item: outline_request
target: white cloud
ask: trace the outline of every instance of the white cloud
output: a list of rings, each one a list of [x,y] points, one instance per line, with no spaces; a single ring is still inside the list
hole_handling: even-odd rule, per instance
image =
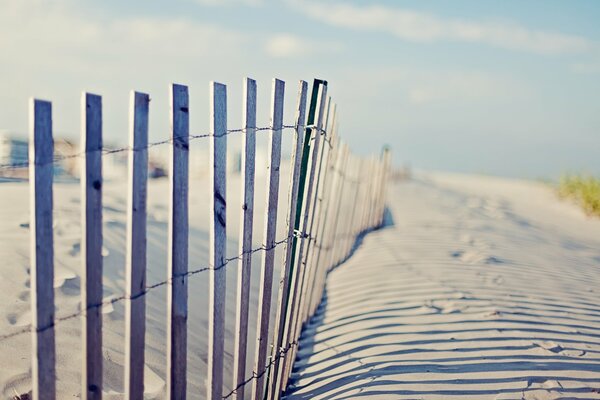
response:
[[[268,55],[277,58],[293,58],[304,57],[312,55],[335,52],[339,52],[342,48],[341,44],[329,41],[316,41],[289,34],[273,34],[267,40],[265,46],[265,50]]]
[[[306,2],[302,1],[299,8],[312,18],[335,26],[355,29],[386,32],[406,41],[427,43],[445,41],[480,43],[497,47],[541,54],[561,54],[586,52],[595,47],[594,43],[580,36],[537,30],[532,30],[516,24],[484,21],[471,21],[455,19],[444,19],[431,14],[398,8],[379,6],[369,6],[365,7],[336,3]]]

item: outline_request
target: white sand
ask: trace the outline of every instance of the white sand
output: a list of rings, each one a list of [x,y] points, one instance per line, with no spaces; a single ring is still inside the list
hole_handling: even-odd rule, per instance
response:
[[[346,399],[350,398],[413,399],[469,398],[474,399],[517,399],[600,398],[600,219],[589,219],[574,205],[559,201],[548,187],[538,183],[487,177],[435,173],[421,175],[414,181],[396,184],[390,191],[390,203],[395,225],[368,235],[353,257],[329,275],[326,299],[317,315],[303,334],[289,399]]]
[[[16,331],[31,323],[29,284],[29,234],[28,183],[0,183],[0,335]],[[77,311],[80,306],[80,188],[77,182],[55,184],[55,278],[56,316],[61,317]],[[124,295],[124,269],[126,209],[126,184],[117,182],[107,182],[104,187],[104,299]],[[207,352],[208,271],[189,277],[188,357],[188,392],[191,399],[205,398],[205,389]],[[166,285],[147,294],[147,325],[145,383],[147,399],[163,398],[165,386],[166,312]],[[148,249],[148,285],[165,280],[167,272],[168,180],[151,181],[149,186]],[[123,399],[124,303],[119,302],[103,310],[104,372],[104,399]],[[80,392],[81,358],[81,317],[58,323],[56,330],[58,390],[57,399],[76,398]],[[25,334],[0,343],[0,398],[4,399],[30,391],[31,334]],[[190,182],[190,270],[208,265],[208,199],[211,192],[206,178]],[[232,357],[235,301],[235,282],[237,263],[228,264],[227,318],[225,394],[232,389]],[[228,181],[228,257],[238,255],[237,242],[239,231],[240,185],[239,176],[229,176]],[[254,360],[255,325],[259,270],[262,253],[258,252],[254,257],[250,319],[250,333],[247,376],[251,376],[251,365]],[[254,247],[259,247],[263,237],[265,192],[264,176],[257,176]],[[288,169],[282,167],[278,240],[285,237]],[[281,261],[283,245],[277,249],[276,259]],[[275,281],[280,277],[277,269]]]

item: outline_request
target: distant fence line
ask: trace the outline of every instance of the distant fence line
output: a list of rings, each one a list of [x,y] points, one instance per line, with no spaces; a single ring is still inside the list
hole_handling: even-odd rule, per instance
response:
[[[31,294],[33,321],[32,326],[0,337],[0,341],[28,332],[32,333],[32,391],[34,399],[52,399],[56,397],[55,349],[54,326],[62,321],[83,316],[83,344],[82,399],[100,399],[102,395],[102,306],[125,300],[125,395],[127,399],[144,399],[145,295],[156,287],[167,285],[167,397],[173,400],[186,398],[188,289],[188,276],[207,271],[209,275],[209,323],[207,399],[244,398],[246,385],[252,383],[252,399],[278,399],[287,386],[302,326],[315,312],[324,291],[327,273],[349,255],[357,236],[382,224],[386,186],[390,173],[391,154],[386,148],[380,157],[363,158],[353,155],[338,135],[336,106],[327,94],[327,82],[315,79],[309,99],[308,83],[300,81],[294,125],[283,125],[284,82],[274,79],[271,98],[271,127],[256,128],[256,81],[244,80],[243,129],[227,130],[226,86],[215,82],[210,84],[210,132],[202,135],[189,135],[189,100],[187,86],[173,84],[170,88],[171,130],[169,140],[148,143],[149,95],[132,91],[130,106],[129,146],[108,150],[102,148],[102,98],[85,92],[82,97],[82,152],[71,157],[82,157],[82,243],[81,312],[55,318],[53,289],[54,259],[52,214],[53,164],[58,161],[53,152],[51,102],[32,99],[30,106],[29,160],[31,229]],[[128,178],[126,277],[125,295],[105,301],[102,296],[102,155],[124,151],[129,153]],[[168,279],[146,286],[146,242],[148,150],[152,146],[171,143],[169,172]],[[189,141],[200,137],[210,138],[210,181],[213,190],[210,203],[209,262],[207,266],[189,270],[188,239]],[[242,133],[242,195],[241,218],[238,257],[226,258],[226,172],[227,134]],[[260,247],[252,248],[254,202],[256,131],[269,131],[267,194],[264,236]],[[234,261],[238,262],[233,378],[233,391],[223,393],[226,274],[224,267]],[[283,129],[293,129],[294,137],[291,159],[286,238],[276,240],[282,135]],[[262,256],[256,336],[257,341],[252,374],[246,373],[251,256],[260,251]],[[275,248],[285,246],[280,279],[274,284]],[[277,304],[271,302],[273,290],[278,290]],[[275,311],[274,322],[270,317],[273,306]],[[270,325],[275,335],[269,339]]]

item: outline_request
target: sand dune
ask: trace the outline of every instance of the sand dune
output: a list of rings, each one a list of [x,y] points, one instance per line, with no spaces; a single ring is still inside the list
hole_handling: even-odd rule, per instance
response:
[[[29,207],[27,182],[0,183],[0,334],[9,334],[31,325],[29,282]],[[80,221],[80,188],[78,182],[62,182],[54,185],[55,278],[56,318],[62,318],[80,311],[81,236]],[[105,301],[123,296],[125,284],[124,267],[126,236],[126,183],[117,181],[106,181],[104,187],[103,244],[104,268],[103,285]],[[188,399],[202,399],[206,396],[208,317],[208,273],[199,273],[189,277],[188,356]],[[163,399],[165,390],[166,312],[166,286],[160,286],[147,293],[145,391],[145,399]],[[103,307],[103,393],[105,399],[123,399],[124,320],[125,312],[124,302],[120,301]],[[165,281],[167,275],[168,180],[150,181],[148,211],[148,286]],[[57,399],[76,398],[80,394],[81,368],[81,317],[59,321],[56,328],[57,364]],[[0,398],[5,399],[31,391],[31,334],[23,334],[0,342]],[[190,270],[206,266],[208,259],[209,193],[207,179],[195,179],[190,182],[190,229],[189,250]],[[227,311],[224,394],[233,389],[232,374],[234,329],[235,325],[235,283],[238,264],[233,262],[227,266]],[[238,174],[228,176],[228,257],[238,255],[240,183]],[[259,272],[262,252],[256,252],[252,269],[249,341],[247,376],[251,377],[254,358],[255,327]],[[263,239],[265,192],[257,189],[255,202],[254,247],[259,247]],[[284,238],[287,207],[287,167],[282,172],[277,239]],[[257,188],[264,188],[264,174],[257,176]],[[277,260],[282,260],[282,245],[276,251]]]
[[[368,235],[351,259],[329,275],[326,296],[317,314],[303,332],[288,399],[345,399],[349,398],[414,399],[470,398],[475,399],[523,399],[600,398],[600,220],[590,220],[573,205],[559,202],[547,187],[536,183],[495,178],[437,173],[422,175],[414,181],[396,185],[391,191],[389,203],[394,225]]]

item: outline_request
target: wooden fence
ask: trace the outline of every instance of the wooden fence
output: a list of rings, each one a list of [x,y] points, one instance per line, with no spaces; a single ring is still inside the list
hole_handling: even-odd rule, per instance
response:
[[[380,157],[361,158],[351,153],[339,137],[336,106],[328,95],[326,81],[315,80],[309,96],[307,82],[300,81],[294,125],[283,125],[284,82],[274,79],[271,100],[271,126],[263,129],[269,133],[267,195],[264,235],[261,248],[253,249],[254,196],[256,131],[257,82],[248,78],[244,82],[243,129],[227,130],[226,85],[211,83],[210,92],[210,180],[211,184],[209,258],[209,318],[207,399],[243,398],[250,383],[252,399],[278,399],[288,384],[302,326],[314,313],[323,295],[327,272],[348,257],[358,236],[382,224],[386,184],[390,167],[390,152],[385,149]],[[53,286],[53,167],[54,163],[51,102],[31,100],[30,125],[31,295],[33,320],[32,391],[34,399],[55,399],[55,325],[66,318],[55,318]],[[102,307],[107,302],[102,300],[102,158],[105,153],[102,142],[102,98],[85,92],[82,97],[82,167],[81,176],[82,198],[82,279],[83,361],[81,398],[100,399],[102,395]],[[161,283],[167,285],[167,397],[173,400],[186,398],[188,290],[188,169],[190,132],[188,90],[186,86],[173,84],[170,88],[171,124],[170,142],[170,200],[168,238],[168,279]],[[130,106],[128,185],[126,275],[125,295],[109,302],[123,301],[126,307],[125,362],[125,398],[143,400],[145,331],[147,182],[148,178],[148,148],[156,143],[148,143],[149,95],[133,91]],[[225,267],[237,261],[236,309],[233,382],[224,382]],[[242,208],[230,210],[226,206],[226,171],[227,135],[233,132],[242,133]],[[294,132],[286,222],[277,220],[283,130]],[[262,251],[257,326],[249,327],[250,273],[252,254]],[[226,259],[226,212],[242,220],[238,257]],[[275,233],[278,224],[286,224],[287,238],[276,242]],[[249,337],[256,338],[255,355],[247,355]],[[284,245],[284,259],[276,260],[275,248]],[[254,371],[246,371],[246,359],[254,356]],[[274,282],[275,263],[280,263],[281,276]],[[273,289],[278,292],[278,301],[272,305]],[[224,394],[223,385],[234,389]],[[256,329],[256,336],[249,335],[249,329]]]

